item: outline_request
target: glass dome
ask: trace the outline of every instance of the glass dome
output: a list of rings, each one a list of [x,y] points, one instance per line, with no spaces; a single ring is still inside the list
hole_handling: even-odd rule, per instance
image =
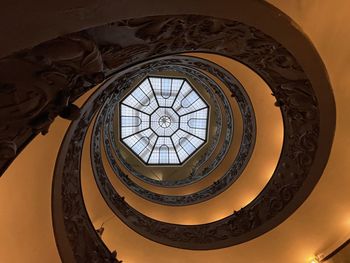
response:
[[[120,121],[121,127],[120,136],[121,141],[141,160],[146,164],[157,165],[181,165],[203,146],[207,140],[208,132],[208,121],[209,109],[208,105],[196,90],[191,85],[186,79],[175,77],[153,77],[149,76],[143,80],[120,102]]]

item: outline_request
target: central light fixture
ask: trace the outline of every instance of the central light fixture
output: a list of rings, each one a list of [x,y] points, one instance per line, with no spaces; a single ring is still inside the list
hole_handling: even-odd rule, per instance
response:
[[[171,108],[164,107],[160,107],[152,113],[150,117],[151,119],[151,128],[157,135],[162,136],[171,136],[174,132],[180,128],[180,118],[176,112]]]
[[[171,124],[171,118],[168,116],[165,115],[163,116],[159,119],[159,125],[163,128],[168,128]]]
[[[207,140],[208,132],[208,120],[209,108],[206,102],[189,82],[187,79],[175,77],[162,77],[150,76],[143,79],[120,103],[120,139],[136,156],[146,164],[157,165],[178,165],[182,164],[192,156],[204,145]]]

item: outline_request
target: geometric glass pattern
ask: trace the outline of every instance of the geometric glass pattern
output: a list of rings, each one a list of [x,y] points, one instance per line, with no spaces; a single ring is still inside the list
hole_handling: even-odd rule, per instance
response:
[[[207,140],[208,132],[208,120],[209,108],[206,102],[200,96],[186,79],[174,77],[156,77],[148,76],[120,102],[120,139],[134,154],[146,164],[155,165],[178,165],[182,164],[192,156],[200,148],[204,145]]]

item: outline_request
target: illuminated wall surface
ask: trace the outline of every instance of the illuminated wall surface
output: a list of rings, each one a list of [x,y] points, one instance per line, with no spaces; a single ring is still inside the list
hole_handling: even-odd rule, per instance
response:
[[[336,105],[336,127],[333,144],[327,164],[320,179],[309,196],[295,212],[275,228],[249,241],[225,248],[209,250],[189,250],[163,245],[141,236],[118,219],[105,202],[96,185],[91,166],[89,143],[85,142],[82,158],[82,190],[87,211],[95,228],[104,227],[102,238],[108,249],[117,251],[117,258],[127,263],[142,262],[186,262],[190,263],[209,262],[262,262],[308,263],[316,256],[321,259],[334,251],[350,238],[350,196],[348,192],[350,163],[349,115],[350,79],[348,72],[350,68],[350,2],[345,0],[327,1],[312,0],[308,1],[269,1],[270,5],[279,9],[293,20],[292,24],[305,34],[313,44],[320,56],[328,73]],[[55,164],[60,145],[70,122],[57,117],[46,136],[37,136],[19,155],[0,179],[0,262],[8,263],[27,262],[61,262],[54,235],[51,208],[52,181]],[[269,180],[278,162],[283,140],[283,125],[280,110],[274,105],[276,101],[264,81],[247,67],[226,57],[202,52],[187,54],[210,61],[224,68],[235,76],[246,90],[254,108],[257,127],[255,146],[249,162],[240,177],[224,192],[209,200],[186,206],[171,206],[150,202],[128,189],[114,174],[111,168],[105,169],[109,180],[131,206],[148,216],[166,222],[189,225],[206,223],[226,217],[248,204],[262,191]],[[118,6],[114,3],[91,1],[61,1],[51,5],[45,2],[27,3],[8,1],[3,3],[0,28],[4,37],[0,49],[1,57],[61,35],[104,24],[124,18],[141,17],[146,15],[196,13],[199,4],[188,0],[183,7],[143,4],[136,13],[131,10],[134,2]],[[182,188],[165,188],[155,185],[150,185],[139,179],[135,180],[147,190],[166,195],[180,195],[194,192],[213,183],[218,175],[224,171],[232,160],[225,158],[212,176]],[[214,5],[202,6],[199,13],[206,15],[229,17],[231,11],[233,17],[239,17],[248,10],[234,11],[234,4],[220,1]],[[288,37],[271,20],[261,27],[271,28],[269,34],[284,40],[287,47],[293,49],[293,38],[287,43]],[[350,246],[345,246],[327,262],[350,262]],[[157,163],[170,162],[170,158],[165,160],[160,152],[164,149],[159,145]],[[170,125],[161,114],[157,120],[160,127]],[[95,89],[80,98],[76,104],[81,106]],[[278,10],[272,9],[271,14],[265,12],[265,16],[280,17]],[[237,116],[235,123],[237,133],[242,122]],[[200,120],[193,125],[197,128],[206,127]],[[202,101],[204,106],[193,111],[207,109],[205,96]],[[103,164],[108,164],[107,156],[102,155]],[[237,149],[229,148],[229,154],[236,154]],[[207,121],[207,113],[197,113]],[[206,142],[206,134],[201,134],[201,140]],[[234,116],[237,105],[231,105]],[[182,162],[175,154],[177,165]],[[90,139],[93,126],[87,132]],[[142,143],[142,149],[146,149],[148,144]],[[303,47],[294,47],[299,51]],[[179,165],[177,169],[186,169]]]

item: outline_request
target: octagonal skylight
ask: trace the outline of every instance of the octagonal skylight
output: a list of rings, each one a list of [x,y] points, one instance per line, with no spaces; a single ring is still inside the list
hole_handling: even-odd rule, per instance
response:
[[[120,119],[121,129],[120,133],[121,141],[139,158],[146,164],[157,165],[178,165],[183,163],[193,155],[197,150],[203,146],[207,139],[207,130],[209,109],[207,104],[200,96],[186,79],[171,77],[146,77],[143,81],[122,100],[120,104]]]

